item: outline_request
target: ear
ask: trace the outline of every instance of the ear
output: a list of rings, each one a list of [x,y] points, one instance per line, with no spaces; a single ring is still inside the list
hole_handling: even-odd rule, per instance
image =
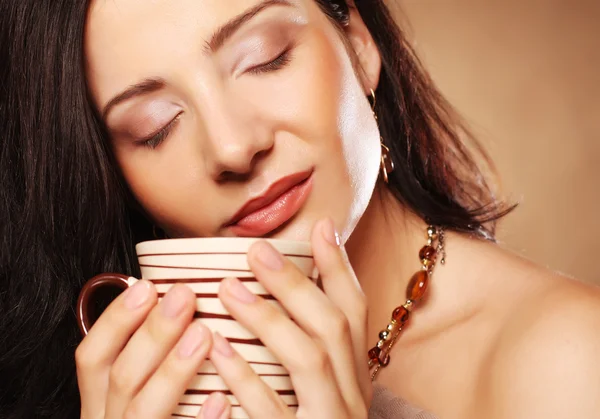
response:
[[[360,14],[355,6],[349,2],[350,8],[350,17],[348,25],[343,28],[351,46],[354,51],[357,68],[366,96],[370,95],[371,88],[374,92],[378,86],[381,69],[381,56],[378,48],[373,39]]]

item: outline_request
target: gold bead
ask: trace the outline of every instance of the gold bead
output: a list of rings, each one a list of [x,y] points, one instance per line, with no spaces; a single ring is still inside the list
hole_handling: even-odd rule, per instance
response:
[[[385,346],[385,342],[384,340],[380,340],[379,342],[378,340],[377,347],[379,348],[383,348],[384,344]]]
[[[437,238],[437,229],[433,226],[429,226],[427,230],[427,235],[429,239],[434,240]]]
[[[425,259],[421,260],[423,267],[424,270],[428,270],[430,267],[434,265],[435,261],[430,259]]]
[[[405,304],[402,306],[410,312],[414,307],[414,302],[410,300],[407,300]]]
[[[393,331],[395,327],[395,323],[391,323],[389,324],[388,324],[386,329],[389,331]]]

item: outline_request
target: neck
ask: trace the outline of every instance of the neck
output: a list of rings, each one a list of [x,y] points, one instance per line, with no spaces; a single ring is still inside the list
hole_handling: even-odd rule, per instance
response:
[[[346,245],[349,258],[366,296],[369,310],[368,337],[368,345],[373,346],[377,341],[378,334],[389,322],[392,311],[406,301],[406,288],[411,278],[421,267],[418,255],[419,251],[426,243],[426,223],[399,203],[385,185],[378,185],[369,206]],[[417,342],[470,318],[478,310],[473,301],[479,301],[469,296],[472,291],[465,269],[470,266],[469,259],[479,240],[473,240],[457,234],[446,232],[447,262],[442,267],[438,260],[425,297],[414,309],[410,321],[411,327],[407,329],[402,338],[403,342]]]

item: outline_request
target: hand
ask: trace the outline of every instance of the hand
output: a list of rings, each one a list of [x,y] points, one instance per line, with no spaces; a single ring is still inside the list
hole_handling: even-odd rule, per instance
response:
[[[157,305],[157,294],[153,285],[146,281],[139,281],[116,299],[99,318],[77,349],[76,354],[77,375],[81,397],[81,419],[159,419],[170,418],[187,386],[207,356],[212,345],[212,336],[206,327],[197,322],[191,322],[195,307],[195,295],[188,287],[180,285],[175,285]]]
[[[263,299],[250,293],[238,279],[228,278],[221,284],[219,296],[230,313],[268,347],[290,373],[299,405],[298,411],[294,414],[271,387],[270,389],[223,337],[215,334],[210,357],[218,372],[252,419],[274,418],[284,419],[297,417],[315,419],[367,419],[372,390],[366,359],[367,347],[366,334],[367,314],[365,298],[345,255],[331,221],[325,220],[315,225],[311,240],[315,262],[321,276],[324,292],[266,242],[262,241],[252,246],[248,256],[249,263],[258,280],[284,307],[295,321],[291,320]],[[221,395],[213,397],[200,414],[203,419],[221,419],[227,417],[219,409],[229,409],[228,402]]]

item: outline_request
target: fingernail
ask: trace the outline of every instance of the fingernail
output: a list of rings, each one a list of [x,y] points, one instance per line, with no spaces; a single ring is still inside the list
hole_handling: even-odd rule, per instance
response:
[[[244,284],[236,278],[226,278],[226,287],[228,292],[235,298],[241,302],[246,304],[252,303],[256,301],[256,295],[251,292]]]
[[[150,284],[146,281],[139,281],[128,289],[125,298],[125,305],[128,309],[133,310],[138,308],[142,306],[148,299],[150,295]]]
[[[259,242],[255,245],[258,246],[257,252],[259,261],[267,268],[273,270],[281,270],[284,265],[283,257],[272,245],[267,242]]]
[[[166,295],[161,302],[161,307],[163,315],[170,318],[174,318],[178,316],[183,310],[185,306],[186,300],[184,294],[185,292],[182,287],[176,286],[169,291]]]
[[[233,357],[234,353],[234,350],[230,343],[222,335],[215,331],[213,342],[213,349],[223,356],[229,358]]]
[[[332,245],[337,247],[341,246],[341,240],[339,235],[336,230],[332,219],[328,218],[323,224],[322,231],[323,237]]]
[[[227,400],[223,393],[214,393],[204,402],[202,409],[202,419],[220,419],[224,412],[226,408],[226,404]]]
[[[205,329],[200,325],[194,322],[190,326],[186,331],[181,339],[177,349],[178,355],[181,359],[187,359],[193,356],[200,348],[205,340]]]

